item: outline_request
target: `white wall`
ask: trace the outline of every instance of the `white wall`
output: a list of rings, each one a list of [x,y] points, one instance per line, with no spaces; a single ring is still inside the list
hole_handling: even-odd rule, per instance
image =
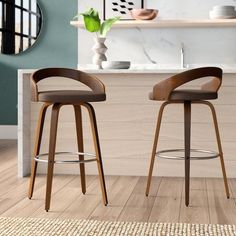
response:
[[[236,28],[206,28],[184,29],[180,28],[170,29],[147,29],[135,28],[133,29],[114,29],[108,34],[108,38],[106,44],[108,48],[107,54],[108,60],[130,60],[133,64],[148,63],[152,63],[148,57],[162,65],[179,65],[180,61],[180,45],[182,41],[185,45],[186,59],[186,63],[190,64],[221,64],[232,67],[236,65]],[[204,19],[208,18],[208,11],[215,5],[236,5],[236,0],[209,0],[205,1],[201,0],[146,0],[146,8],[159,8],[159,18],[166,19],[181,19],[185,18]],[[93,46],[93,35],[85,30],[79,30],[78,55],[79,64],[91,64],[91,60],[93,53],[90,48]],[[94,7],[100,11],[102,17],[103,0],[79,0],[79,12],[83,12],[90,7]]]

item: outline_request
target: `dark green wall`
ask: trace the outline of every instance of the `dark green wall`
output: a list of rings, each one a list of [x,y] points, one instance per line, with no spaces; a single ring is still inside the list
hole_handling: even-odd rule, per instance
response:
[[[69,24],[70,21],[77,12],[77,4],[78,0],[38,0],[43,14],[43,26],[41,34],[38,40],[32,48],[18,55],[6,55],[0,54],[0,125],[17,125],[17,69],[22,68],[37,68],[55,66],[59,66],[76,68],[77,62],[77,30]]]

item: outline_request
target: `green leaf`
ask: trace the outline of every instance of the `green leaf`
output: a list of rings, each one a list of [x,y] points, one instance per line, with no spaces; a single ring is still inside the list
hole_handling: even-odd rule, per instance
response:
[[[101,21],[99,17],[99,13],[95,10],[92,8],[90,9],[86,12],[81,14],[81,16],[82,14],[84,18],[85,28],[90,32],[96,32],[100,31],[101,23]]]
[[[111,28],[114,23],[120,19],[120,17],[114,17],[116,18],[112,18],[108,19],[102,23],[100,31],[100,33],[102,37],[106,37],[106,36],[108,32]]]

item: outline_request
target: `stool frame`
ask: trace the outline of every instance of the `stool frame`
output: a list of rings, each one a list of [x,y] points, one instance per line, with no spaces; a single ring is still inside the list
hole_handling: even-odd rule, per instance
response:
[[[53,104],[45,103],[42,107],[40,112],[39,117],[38,125],[36,135],[36,140],[34,150],[34,157],[32,161],[32,168],[30,181],[30,185],[28,197],[31,199],[33,195],[35,181],[37,169],[38,164],[39,160],[37,160],[40,152],[40,148],[42,139],[43,129],[45,118],[47,108],[52,105],[51,123],[50,132],[49,151],[47,164],[48,162],[46,195],[45,209],[47,212],[50,208],[51,195],[52,187],[53,173],[55,161],[56,135],[57,137],[58,120],[60,108],[64,105],[73,105],[71,104],[58,104],[60,103]],[[93,161],[95,160],[97,163],[99,175],[103,198],[104,205],[108,204],[106,188],[103,167],[99,139],[96,118],[94,109],[91,104],[87,103],[82,103],[80,104],[73,104],[75,114],[77,139],[79,155],[79,160],[81,180],[82,192],[84,195],[86,192],[85,163],[91,161],[91,160],[86,161],[84,158],[83,132],[82,127],[82,121],[81,106],[84,106],[88,110],[89,114],[94,143],[95,153],[96,158],[92,160]]]
[[[156,154],[161,152],[156,152],[158,143],[162,119],[163,113],[166,106],[170,104],[184,104],[184,144],[185,176],[185,205],[189,206],[190,177],[191,144],[191,112],[192,104],[200,104],[205,105],[209,107],[212,115],[215,131],[218,149],[218,154],[211,157],[214,158],[219,156],[220,160],[225,189],[227,199],[230,198],[230,195],[227,178],[221,141],[218,124],[216,112],[213,104],[208,101],[202,100],[187,100],[171,101],[170,97],[173,90],[182,85],[193,80],[204,77],[211,76],[215,77],[211,81],[206,83],[202,86],[202,90],[209,91],[215,91],[217,92],[221,85],[222,81],[222,71],[220,68],[212,67],[205,67],[187,71],[176,75],[160,82],[160,83],[155,85],[153,89],[152,100],[158,100],[156,101],[167,100],[163,102],[159,110],[156,127],[155,135],[154,139],[150,165],[149,169],[147,182],[146,189],[146,196],[150,195],[149,194],[153,170],[154,164],[156,158]],[[209,157],[204,159],[210,159]]]
[[[58,162],[55,159],[55,155],[64,153],[56,153],[56,140],[57,134],[59,113],[62,106],[68,105],[72,105],[74,109],[76,129],[78,152],[75,154],[79,157],[77,161],[60,161],[60,163],[79,163],[80,167],[81,183],[82,193],[85,194],[86,192],[85,163],[93,161],[97,162],[100,183],[102,192],[103,202],[106,207],[108,201],[104,175],[102,159],[99,138],[96,117],[94,109],[92,105],[86,101],[80,102],[44,102],[39,113],[38,124],[36,134],[35,144],[33,154],[31,173],[28,196],[30,200],[33,196],[35,181],[37,170],[38,162],[46,162],[48,166],[47,169],[47,176],[46,193],[45,208],[46,212],[50,209],[52,186],[54,168],[54,164]],[[31,100],[35,102],[39,102],[38,82],[46,78],[59,76],[78,81],[86,85],[96,94],[105,94],[105,87],[101,81],[94,77],[81,71],[67,68],[46,68],[37,71],[31,75]],[[82,106],[86,108],[89,114],[90,123],[92,132],[95,154],[90,154],[84,153],[82,114],[81,108]],[[40,154],[40,150],[46,113],[49,106],[52,106],[49,143],[49,149],[48,153]],[[85,160],[85,155],[93,156],[93,159]],[[40,157],[48,155],[48,160],[41,160]]]

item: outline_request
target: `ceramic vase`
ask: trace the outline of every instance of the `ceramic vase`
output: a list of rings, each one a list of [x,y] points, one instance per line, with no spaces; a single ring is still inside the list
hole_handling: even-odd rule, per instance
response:
[[[107,38],[97,37],[95,39],[94,37],[95,44],[92,49],[94,51],[95,55],[93,57],[93,64],[97,65],[99,69],[102,69],[102,61],[106,61],[107,59],[105,55],[105,54],[107,50],[107,48],[104,43],[106,39]]]

